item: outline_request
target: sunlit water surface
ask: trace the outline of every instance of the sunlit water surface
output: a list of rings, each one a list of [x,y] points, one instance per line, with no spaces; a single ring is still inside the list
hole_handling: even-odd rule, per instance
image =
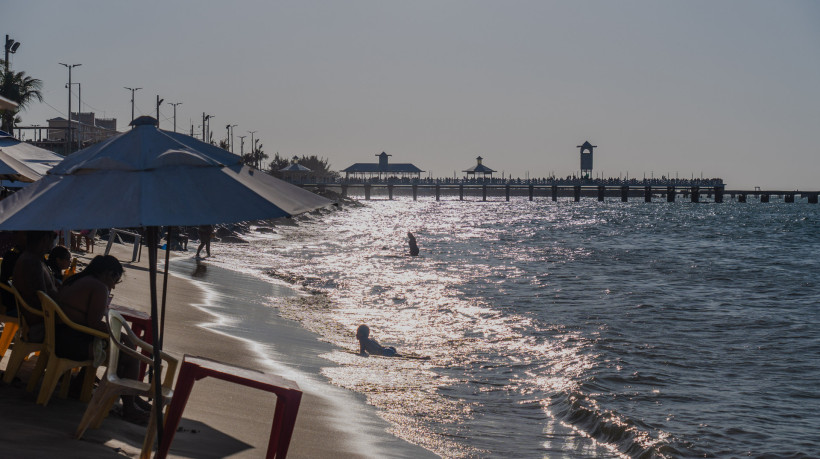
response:
[[[293,226],[276,226],[274,234],[253,232],[248,245],[214,245],[219,254],[211,262],[271,280],[292,282],[310,293],[296,298],[270,299],[270,304],[339,348],[328,354],[325,374],[333,383],[365,394],[402,437],[447,457],[630,456],[639,457],[820,456],[820,341],[818,309],[820,305],[820,207],[803,203],[725,204],[515,201],[511,202],[414,201],[401,198],[317,213],[295,219]],[[430,361],[356,356],[355,328],[368,323],[375,338],[408,354],[430,356]],[[406,231],[415,233],[422,256],[407,257]]]

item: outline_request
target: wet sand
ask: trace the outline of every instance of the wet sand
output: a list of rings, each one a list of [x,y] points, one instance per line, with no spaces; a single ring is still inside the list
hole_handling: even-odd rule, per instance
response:
[[[318,371],[331,363],[318,356],[334,349],[294,322],[278,317],[276,310],[262,304],[264,297],[290,293],[258,280],[244,279],[242,275],[208,265],[207,260],[198,268],[190,252],[173,252],[169,280],[164,349],[181,359],[183,354],[196,355],[281,375],[298,383],[304,393],[288,457],[436,457],[432,453],[388,434],[389,425],[379,417],[373,408],[365,404],[364,397],[328,384]],[[125,422],[112,413],[98,430],[89,430],[81,440],[74,439],[73,434],[86,406],[74,398],[60,399],[56,394],[45,408],[34,403],[35,395],[25,392],[25,383],[17,382],[0,386],[0,437],[5,457],[137,457],[146,428]],[[171,449],[171,457],[263,457],[267,446],[275,400],[272,394],[215,380],[206,379],[196,382]],[[147,250],[143,250],[140,262],[130,263],[131,247],[115,244],[112,253],[122,261],[126,271],[123,282],[115,288],[113,303],[146,312],[150,309],[148,301]],[[97,254],[104,252],[104,240],[96,246]],[[91,254],[80,256],[81,261],[88,263]],[[4,370],[8,352],[0,365]],[[245,340],[234,337],[245,334]],[[20,376],[27,381],[24,370]]]

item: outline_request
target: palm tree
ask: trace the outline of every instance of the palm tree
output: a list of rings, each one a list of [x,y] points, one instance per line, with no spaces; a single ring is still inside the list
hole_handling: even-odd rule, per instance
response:
[[[18,108],[14,109],[0,111],[0,115],[2,118],[2,130],[11,133],[15,123],[20,121],[16,115],[22,110],[34,99],[43,102],[43,97],[41,91],[42,85],[42,81],[32,77],[26,76],[25,72],[16,72],[10,70],[4,71],[0,74],[0,94],[8,99],[18,103]]]

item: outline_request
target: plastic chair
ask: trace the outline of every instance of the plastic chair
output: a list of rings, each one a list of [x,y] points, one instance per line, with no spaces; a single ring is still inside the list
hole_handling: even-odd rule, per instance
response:
[[[266,374],[256,370],[236,366],[200,357],[185,355],[183,361],[175,390],[176,394],[169,408],[164,426],[162,440],[154,459],[165,459],[169,452],[170,446],[195,382],[204,378],[209,377],[273,393],[277,398],[267,450],[265,457],[271,459],[284,459],[287,455],[301,400],[302,392],[296,383],[276,375]]]
[[[46,367],[42,385],[37,400],[37,404],[47,405],[59,381],[60,377],[64,375],[60,397],[65,398],[68,393],[71,374],[70,369],[86,367],[80,400],[88,402],[91,398],[96,371],[92,359],[79,361],[58,357],[55,352],[56,343],[55,328],[57,316],[61,322],[74,329],[97,338],[108,340],[108,334],[73,322],[69,319],[58,305],[44,292],[38,290],[37,294],[43,308],[43,313],[45,321],[45,338],[43,351],[46,355]]]
[[[4,383],[11,383],[16,375],[23,362],[32,354],[39,354],[44,348],[43,342],[32,342],[28,340],[29,332],[29,328],[25,316],[22,311],[24,309],[32,315],[43,316],[42,312],[31,307],[23,300],[16,288],[10,285],[0,283],[0,288],[7,290],[15,296],[19,315],[19,332],[15,341],[3,378]],[[27,388],[29,392],[33,391],[36,384],[45,367],[45,358],[38,357],[37,363],[29,381]]]
[[[5,315],[6,314],[0,314],[0,322],[4,323],[3,333],[0,336],[0,358],[5,355],[19,327],[19,318]]]
[[[110,332],[108,354],[108,370],[104,379],[97,389],[80,422],[75,435],[79,439],[89,427],[94,428],[99,428],[102,422],[108,414],[112,406],[121,395],[145,396],[153,399],[155,389],[152,383],[148,383],[138,380],[120,378],[116,373],[120,352],[149,365],[153,363],[151,358],[140,352],[146,351],[153,354],[153,346],[138,338],[136,334],[128,325],[125,318],[117,311],[109,310],[108,316]],[[170,402],[173,392],[172,387],[178,364],[178,360],[161,350],[161,357],[165,364],[165,373],[162,383],[163,406]],[[156,413],[152,410],[141,457],[148,457],[153,447],[153,441],[156,430]],[[127,340],[136,345],[139,350],[133,349],[121,343],[123,335],[127,336]],[[160,378],[153,378],[154,382]]]

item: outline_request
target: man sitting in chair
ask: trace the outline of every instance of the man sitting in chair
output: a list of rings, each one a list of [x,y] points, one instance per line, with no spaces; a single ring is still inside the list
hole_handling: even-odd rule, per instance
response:
[[[51,231],[26,231],[26,245],[15,265],[12,278],[13,284],[26,304],[37,310],[43,310],[36,292],[40,290],[53,298],[57,296],[57,288],[52,275],[44,261],[44,257],[49,251],[53,243],[55,234]],[[42,316],[32,315],[22,307],[20,313],[24,314],[29,327],[28,341],[33,342],[42,342],[45,336],[44,322]]]

